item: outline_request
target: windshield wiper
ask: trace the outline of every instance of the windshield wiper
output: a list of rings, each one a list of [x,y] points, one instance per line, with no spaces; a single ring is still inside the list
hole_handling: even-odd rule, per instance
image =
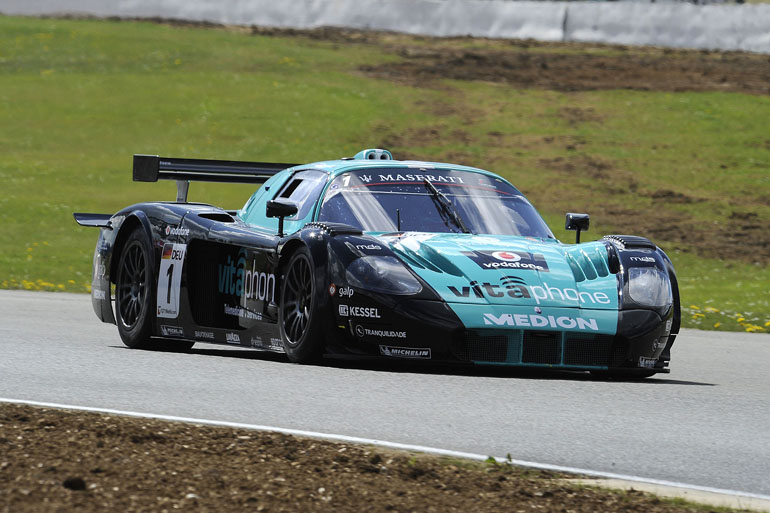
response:
[[[424,184],[430,193],[432,198],[439,208],[440,213],[442,211],[460,228],[463,233],[471,233],[464,223],[461,217],[452,203],[447,197],[434,186],[431,182],[424,178]]]

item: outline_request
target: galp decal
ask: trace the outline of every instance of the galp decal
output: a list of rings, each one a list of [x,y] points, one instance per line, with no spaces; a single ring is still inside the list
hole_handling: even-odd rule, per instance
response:
[[[534,270],[548,273],[549,269],[543,254],[531,254],[527,252],[515,251],[466,251],[461,253],[468,257],[483,269],[507,269]]]

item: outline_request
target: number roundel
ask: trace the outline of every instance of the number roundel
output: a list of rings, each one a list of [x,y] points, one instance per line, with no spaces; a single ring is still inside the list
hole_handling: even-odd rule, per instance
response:
[[[157,317],[162,318],[177,318],[179,313],[179,305],[181,278],[183,263],[186,253],[187,244],[178,244],[166,243],[164,247],[161,260],[158,278],[157,299]]]

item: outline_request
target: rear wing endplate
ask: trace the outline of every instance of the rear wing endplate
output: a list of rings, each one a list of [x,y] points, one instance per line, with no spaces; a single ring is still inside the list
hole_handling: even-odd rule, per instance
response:
[[[84,213],[73,213],[74,218],[79,225],[89,227],[96,227],[112,229],[112,226],[110,222],[112,215],[108,214]]]
[[[250,162],[159,157],[155,155],[149,155],[135,154],[133,158],[133,181],[154,182],[160,179],[177,180],[177,202],[186,202],[189,185],[189,181],[199,181],[233,183],[249,183],[256,184],[263,183],[282,170],[298,165],[298,164]]]

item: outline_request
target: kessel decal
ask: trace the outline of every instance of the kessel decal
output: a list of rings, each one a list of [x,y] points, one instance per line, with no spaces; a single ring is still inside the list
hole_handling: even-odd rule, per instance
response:
[[[157,299],[156,303],[157,307],[157,317],[162,318],[177,318],[179,311],[180,288],[183,263],[186,255],[186,244],[165,244],[163,250],[158,278]]]
[[[544,272],[548,272],[549,268],[543,255],[519,251],[465,251],[461,253],[468,257],[483,269],[505,269],[534,270]]]

